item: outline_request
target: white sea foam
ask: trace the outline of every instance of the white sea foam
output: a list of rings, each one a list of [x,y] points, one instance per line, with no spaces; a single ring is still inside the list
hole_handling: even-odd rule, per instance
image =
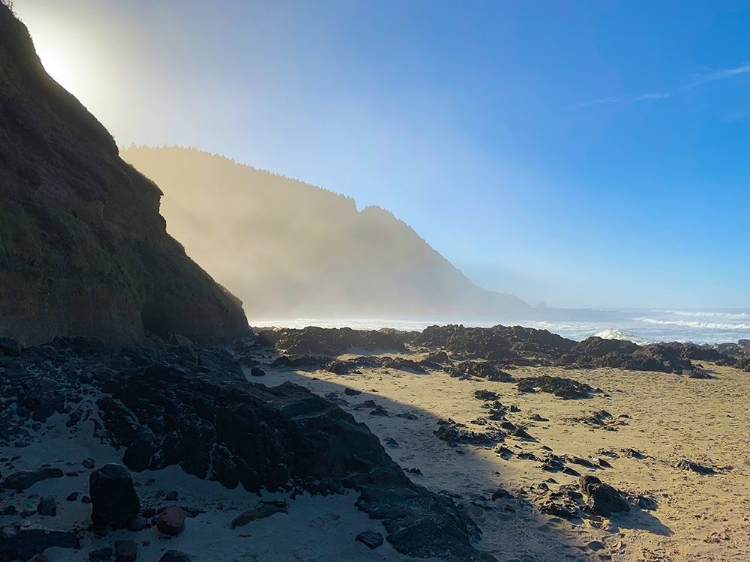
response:
[[[651,312],[684,317],[699,317],[720,318],[730,320],[739,320],[750,319],[750,313],[740,312],[716,311],[665,310],[656,309]]]
[[[737,330],[741,331],[750,330],[750,323],[707,322],[683,320],[657,319],[646,317],[642,317],[635,320],[649,324],[653,324],[665,326],[678,326],[690,328],[713,330]]]

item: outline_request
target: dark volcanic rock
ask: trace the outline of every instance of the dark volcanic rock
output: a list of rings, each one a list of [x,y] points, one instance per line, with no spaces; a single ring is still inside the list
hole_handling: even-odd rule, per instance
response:
[[[300,369],[318,369],[327,364],[331,360],[327,357],[322,356],[300,355],[296,355],[290,356],[286,355],[282,355],[271,363],[271,368],[284,367]]]
[[[474,392],[475,398],[485,401],[497,400],[499,395],[495,392],[483,389],[479,389]]]
[[[109,527],[116,529],[127,528],[130,521],[140,513],[140,501],[137,494],[130,474],[124,466],[116,464],[109,464],[90,474],[90,494],[92,505],[91,519],[95,526],[104,528]]]
[[[412,340],[412,344],[433,350],[448,351],[456,358],[479,360],[487,360],[498,366],[524,365],[555,366],[577,365],[581,367],[604,367],[673,373],[692,372],[695,368],[691,360],[717,361],[743,369],[746,363],[750,369],[750,358],[733,356],[714,347],[677,343],[663,343],[641,346],[632,342],[591,337],[581,343],[566,339],[547,331],[520,327],[497,326],[490,328],[468,328],[461,326],[430,326]],[[465,367],[454,366],[448,369],[456,376],[483,376],[487,366],[470,367],[477,372],[471,372]]]
[[[326,366],[326,370],[340,375],[344,375],[359,371],[362,368],[380,368],[413,371],[412,372],[423,374],[427,372],[421,364],[412,360],[396,357],[363,356],[345,360],[335,360],[331,362]]]
[[[370,549],[375,549],[383,544],[383,538],[381,534],[377,532],[373,531],[364,531],[356,536],[355,540],[364,544]]]
[[[447,420],[438,420],[438,429],[433,432],[438,438],[449,443],[462,443],[483,446],[493,446],[504,439],[505,433],[500,431],[496,431],[481,433],[468,430],[465,425],[449,419]]]
[[[520,380],[517,384],[519,392],[534,392],[538,390],[553,394],[564,399],[573,399],[590,398],[595,389],[585,383],[581,383],[575,380],[556,376],[543,375],[543,376],[525,378]]]
[[[41,497],[37,508],[39,515],[52,517],[57,515],[57,505],[54,497],[48,496]]]
[[[234,518],[231,523],[232,529],[246,525],[251,522],[260,519],[268,517],[277,513],[288,513],[288,506],[286,501],[262,501],[251,509]]]
[[[266,375],[265,371],[262,369],[258,367],[252,367],[250,372],[251,376],[256,377],[261,377]]]
[[[716,474],[716,470],[714,468],[686,459],[682,459],[676,464],[677,468],[694,472],[704,475],[712,475]]]
[[[575,345],[574,341],[566,339],[545,330],[536,330],[517,326],[513,327],[497,326],[490,328],[468,328],[456,325],[447,326],[430,326],[414,339],[414,344],[432,349],[443,349],[451,354],[467,358],[493,360],[506,364],[525,365],[539,362],[545,363],[557,358]]]
[[[682,355],[683,344],[668,344],[660,343],[639,347],[630,354],[618,353],[610,353],[592,361],[592,366],[619,368],[629,370],[652,371],[681,374],[685,371],[692,371],[695,367],[689,359]]]
[[[240,380],[221,378],[216,380],[210,376],[160,365],[153,365],[106,386],[115,398],[99,400],[102,417],[117,443],[126,447],[124,462],[134,470],[158,469],[178,463],[188,474],[216,480],[229,487],[242,483],[248,490],[258,491],[262,488],[274,491],[286,485],[290,478],[306,479],[335,478],[353,472],[366,472],[377,466],[396,466],[365,426],[323,398],[289,382],[272,389]]]
[[[62,478],[64,475],[61,469],[55,468],[43,468],[36,470],[29,470],[16,472],[6,477],[2,484],[2,488],[10,489],[20,491],[26,490],[35,484],[41,481],[54,478]]]
[[[30,345],[50,340],[57,335],[88,334],[116,344],[135,342],[149,332],[161,335],[178,332],[198,342],[237,337],[249,331],[240,302],[217,284],[187,256],[182,246],[166,233],[165,219],[159,214],[161,190],[119,157],[117,145],[105,128],[70,94],[48,76],[36,54],[28,31],[4,3],[0,3],[0,130],[0,218],[2,245],[0,260],[0,333]]]
[[[330,328],[308,327],[301,329],[282,329],[262,331],[259,335],[260,341],[291,354],[337,356],[353,350],[376,351],[394,351],[401,352],[406,350],[403,343],[391,335],[382,331],[371,330],[367,331],[348,328]]]
[[[470,542],[480,537],[480,531],[474,522],[449,499],[426,492],[425,488],[395,486],[385,483],[360,486],[361,495],[357,503],[358,507],[372,518],[382,520],[388,534],[387,539],[399,553],[421,558],[432,557],[459,561],[496,562],[495,558],[485,553],[478,552]]]
[[[631,354],[638,350],[640,346],[632,342],[618,339],[604,339],[596,336],[592,336],[572,347],[571,352],[593,358],[600,358],[612,353],[627,354]]]
[[[423,361],[433,364],[442,365],[449,365],[453,363],[447,353],[443,351],[430,352],[432,353],[427,354]]]
[[[158,530],[163,534],[169,536],[176,536],[182,533],[185,527],[185,520],[190,514],[184,508],[173,506],[171,506],[164,509],[157,519],[156,525]]]
[[[71,549],[80,549],[80,539],[77,533],[72,531],[63,531],[44,529],[22,529],[16,526],[4,526],[1,531],[0,540],[0,562],[9,562],[17,560],[28,560],[37,554],[41,554],[48,548],[57,547]]]
[[[559,517],[567,519],[574,519],[578,517],[578,508],[576,504],[569,502],[552,501],[550,500],[542,505],[540,509],[541,512],[555,517]]]
[[[587,497],[587,505],[593,514],[608,517],[613,513],[618,512],[629,512],[630,508],[620,492],[611,486],[602,482],[596,476],[581,476],[579,483],[582,491]]]
[[[514,377],[501,369],[498,362],[494,361],[465,361],[447,369],[453,377],[476,377],[485,379],[495,382],[515,382]]]

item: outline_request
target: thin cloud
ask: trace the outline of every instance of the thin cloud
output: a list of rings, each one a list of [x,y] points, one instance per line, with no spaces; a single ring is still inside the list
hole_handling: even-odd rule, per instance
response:
[[[701,85],[717,81],[735,77],[736,76],[750,73],[750,63],[748,63],[732,68],[726,68],[713,71],[705,74],[695,81],[684,88],[687,91]]]
[[[634,96],[620,97],[613,97],[603,98],[577,104],[572,107],[578,108],[606,104],[617,104],[634,103],[643,101],[667,99],[675,96],[679,94],[684,94],[689,92],[695,88],[706,84],[731,78],[741,75],[750,74],[750,63],[746,63],[732,68],[723,68],[706,73],[693,82],[675,91],[662,91],[646,93]]]
[[[615,97],[603,98],[577,104],[573,107],[583,107],[596,105],[630,103],[649,100],[658,100],[668,98],[673,96],[673,92],[651,92],[635,96],[623,97]]]

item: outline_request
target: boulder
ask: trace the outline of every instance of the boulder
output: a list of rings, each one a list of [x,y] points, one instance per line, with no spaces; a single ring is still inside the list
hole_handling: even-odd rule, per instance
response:
[[[261,377],[266,375],[265,371],[259,367],[252,367],[250,372],[251,376],[256,377]]]
[[[365,531],[358,534],[355,539],[356,541],[360,542],[372,550],[382,545],[384,543],[382,534],[374,531]]]
[[[580,478],[579,482],[581,490],[587,497],[587,506],[593,514],[608,517],[617,512],[629,512],[630,508],[628,504],[617,489],[603,482],[595,476],[587,475]]]
[[[185,527],[185,519],[191,514],[184,509],[179,507],[172,506],[164,509],[157,519],[157,529],[163,534],[169,536],[176,536],[182,533]]]
[[[92,507],[92,521],[96,527],[110,527],[116,529],[127,528],[131,520],[140,513],[140,501],[135,489],[132,478],[129,472],[124,466],[117,464],[108,464],[103,467],[91,473],[89,482]]]
[[[37,511],[39,515],[52,517],[57,515],[57,507],[56,502],[54,497],[50,496],[46,496],[41,498],[37,507]]]

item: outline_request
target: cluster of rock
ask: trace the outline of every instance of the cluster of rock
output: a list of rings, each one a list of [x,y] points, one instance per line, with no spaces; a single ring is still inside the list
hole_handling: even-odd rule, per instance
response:
[[[0,544],[0,561],[31,560],[36,562],[48,559],[42,555],[47,548],[81,549],[85,532],[92,532],[101,537],[106,536],[109,530],[126,530],[136,532],[155,526],[162,535],[170,537],[177,536],[184,530],[186,517],[193,517],[198,513],[175,506],[143,509],[131,475],[124,466],[117,464],[107,464],[89,474],[89,494],[79,500],[91,505],[91,522],[88,529],[77,527],[67,530],[32,527],[27,524],[7,524],[3,526]],[[88,557],[91,562],[135,562],[139,556],[139,547],[135,539],[116,540],[113,546],[90,551]],[[61,478],[64,474],[59,469],[41,468],[13,473],[2,482],[2,488],[21,492],[39,482],[53,478]],[[40,516],[51,518],[57,516],[57,507],[54,497],[41,497],[37,511]],[[160,557],[160,562],[190,562],[190,557],[183,553],[172,550]],[[93,469],[93,459],[87,459],[82,462],[84,468]],[[67,496],[67,501],[78,501],[78,493]],[[14,515],[13,510],[6,508],[1,515]],[[29,513],[20,513],[21,518],[29,517]]]
[[[405,369],[420,373],[431,370],[444,370],[458,378],[481,378],[501,382],[513,382],[514,378],[503,369],[518,366],[560,366],[570,368],[610,368],[683,374],[696,378],[710,378],[710,374],[693,361],[709,361],[750,371],[750,344],[697,345],[689,343],[660,343],[641,346],[632,342],[591,337],[579,343],[546,331],[516,326],[508,327],[499,325],[491,328],[466,327],[459,325],[429,326],[422,332],[401,332],[393,330],[359,331],[347,328],[327,329],[315,327],[261,331],[258,337],[260,343],[274,348],[284,354],[271,365],[305,369],[323,368],[342,374],[355,373],[360,367]],[[387,351],[394,352],[417,351],[428,352],[425,358],[418,362],[399,358],[380,358],[368,356],[338,361],[332,359],[344,353]]]
[[[349,328],[329,328],[307,327],[303,329],[280,329],[260,331],[258,337],[261,343],[267,344],[292,355],[323,355],[334,356],[343,354],[353,350],[402,352],[406,350],[404,343],[385,331],[369,330],[356,330]]]
[[[551,495],[551,500],[546,504],[547,512],[559,516],[575,517],[578,510],[605,517],[609,517],[614,513],[629,512],[631,508],[620,491],[605,483],[594,475],[580,476],[579,483],[580,492],[565,488]],[[560,503],[554,502],[557,498],[564,500]]]
[[[472,377],[485,379],[494,382],[515,382],[515,378],[508,373],[502,370],[499,362],[491,360],[486,361],[464,361],[446,368],[448,372],[452,377],[463,378],[472,378]]]
[[[319,494],[339,493],[352,488],[361,494],[360,508],[373,517],[383,520],[390,542],[398,552],[418,557],[433,553],[451,554],[457,560],[490,560],[471,545],[478,531],[454,504],[411,482],[367,427],[329,401],[289,382],[273,389],[247,381],[230,348],[200,346],[181,340],[182,345],[160,344],[149,347],[130,346],[114,353],[90,338],[58,338],[49,344],[0,355],[0,387],[1,391],[0,442],[21,448],[32,433],[54,414],[60,414],[72,433],[82,424],[94,424],[97,435],[124,450],[123,462],[131,471],[156,470],[177,464],[187,473],[232,487],[242,484],[246,489]],[[91,476],[92,501],[98,494],[115,499],[118,510],[100,509],[95,503],[92,515],[94,527],[133,526],[132,512],[139,510],[138,499],[118,485],[125,468],[106,467]],[[181,511],[171,510],[156,515],[161,533],[177,532],[187,516]],[[21,474],[4,479],[3,488],[17,489],[38,477]],[[409,508],[393,503],[408,498]],[[59,541],[70,545],[68,534]],[[58,477],[51,470],[45,477]]]
[[[538,391],[549,393],[564,399],[576,399],[591,398],[594,392],[603,392],[599,389],[596,389],[587,384],[568,378],[556,376],[542,375],[543,376],[529,377],[520,379],[517,384],[518,391],[522,393],[532,393]]]
[[[497,366],[572,366],[580,368],[607,367],[623,369],[685,374],[696,377],[705,377],[705,372],[692,361],[712,361],[745,369],[750,368],[750,348],[737,344],[723,344],[718,346],[698,345],[686,343],[661,343],[642,346],[628,341],[591,337],[581,342],[576,342],[544,330],[519,327],[496,326],[491,328],[469,328],[459,325],[430,326],[409,341],[416,348],[433,352],[445,351],[455,360],[486,360]]]

